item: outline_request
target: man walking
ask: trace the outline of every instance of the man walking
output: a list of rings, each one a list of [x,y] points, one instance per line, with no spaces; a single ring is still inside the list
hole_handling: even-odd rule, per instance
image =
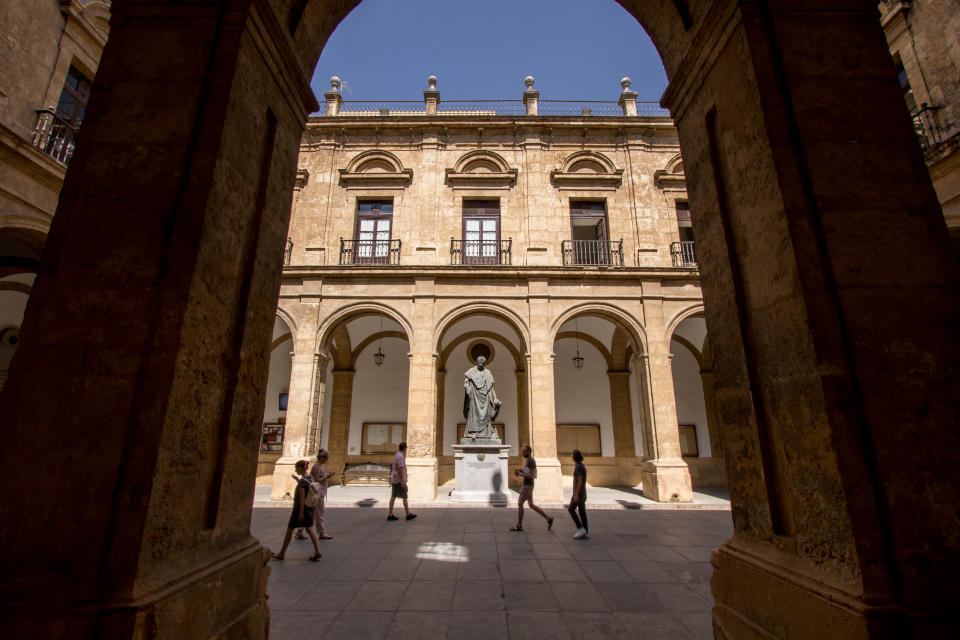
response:
[[[536,512],[547,520],[547,530],[551,530],[554,519],[546,514],[542,509],[534,504],[533,497],[534,481],[536,477],[536,461],[532,457],[532,449],[528,444],[523,447],[522,453],[526,460],[525,466],[521,469],[516,469],[514,473],[523,477],[523,483],[519,494],[518,503],[518,520],[515,526],[510,528],[510,531],[523,531],[522,525],[524,513],[524,502],[528,502],[531,509]]]
[[[407,468],[405,462],[405,453],[407,446],[406,442],[401,442],[398,447],[398,451],[394,456],[391,467],[391,495],[387,520],[392,521],[400,519],[393,515],[393,511],[396,498],[401,498],[406,515],[406,520],[411,520],[418,517],[410,512],[408,505],[407,476]]]

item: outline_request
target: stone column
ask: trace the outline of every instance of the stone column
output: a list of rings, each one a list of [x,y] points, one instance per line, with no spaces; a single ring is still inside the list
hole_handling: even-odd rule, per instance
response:
[[[0,636],[7,638],[266,638],[267,625],[265,551],[249,530],[269,356],[299,144],[305,118],[317,105],[288,36],[265,2],[222,3],[114,2],[110,32],[25,316],[18,347],[1,400],[4,432],[19,434],[40,457],[9,446],[0,450],[0,516],[4,564],[0,598]]]
[[[706,362],[700,372],[707,424],[710,443],[711,456],[715,458],[722,458],[724,455],[723,440],[719,428],[719,418],[717,412],[714,376],[712,368]]]
[[[874,5],[869,2],[810,3],[778,0],[761,3],[732,3],[709,19],[724,21],[722,32],[702,26],[662,100],[677,120],[689,191],[716,382],[715,388],[733,509],[734,536],[713,555],[714,632],[717,638],[842,636],[853,638],[949,637],[956,634],[956,603],[960,597],[960,536],[955,507],[960,501],[955,462],[960,456],[960,441],[953,426],[960,423],[960,335],[960,275],[941,212],[896,79]]]
[[[610,392],[611,412],[614,441],[614,453],[618,470],[619,482],[627,486],[631,486],[635,480],[631,471],[636,462],[630,382],[631,371],[627,370],[611,370],[607,371]]]
[[[317,355],[312,353],[313,341],[309,339],[298,339],[295,343],[289,386],[288,407],[284,429],[283,453],[275,463],[271,493],[271,498],[277,500],[292,494],[295,483],[292,476],[295,472],[294,466],[297,460],[315,458],[316,452],[310,449],[309,435],[310,413],[312,406],[312,396],[320,390],[313,389],[317,378]]]
[[[518,442],[518,447],[522,448],[526,444],[530,444],[530,425],[528,411],[529,405],[527,393],[528,387],[527,374],[525,370],[519,370],[515,372],[517,392]],[[519,455],[519,451],[512,451],[513,455]]]
[[[533,89],[535,80],[534,80],[533,76],[527,76],[524,81],[526,88],[523,94],[523,100],[525,107],[525,114],[528,116],[534,116],[538,115],[538,101],[540,92]]]
[[[545,296],[547,282],[531,282],[530,315],[531,350],[528,360],[528,385],[529,393],[531,444],[538,467],[538,477],[536,483],[536,497],[543,501],[563,501],[562,474],[557,452],[554,382],[554,359],[548,300]]]
[[[423,92],[426,112],[427,115],[436,115],[439,103],[440,103],[440,94],[436,87],[437,85],[437,77],[432,75],[428,77],[428,84],[429,88]]]
[[[645,299],[643,303],[648,353],[641,358],[647,385],[646,396],[649,403],[646,414],[649,432],[649,449],[644,442],[643,491],[645,496],[661,502],[692,502],[692,485],[688,467],[681,457],[675,395],[672,371],[672,356],[668,339],[665,334],[665,322],[662,299]]]
[[[326,104],[326,116],[337,116],[342,102],[342,95],[340,91],[341,81],[337,76],[332,76],[330,79],[331,90],[324,93]]]
[[[415,284],[413,322],[413,334],[410,338],[410,363],[407,426],[407,455],[408,479],[411,499],[422,501],[434,501],[437,496],[438,479],[437,452],[435,448],[435,431],[437,423],[436,379],[437,373],[437,354],[434,350],[434,282],[432,278],[418,278]]]
[[[343,469],[348,453],[348,446],[350,419],[352,406],[352,393],[355,374],[355,370],[336,370],[332,370],[332,389],[329,395],[331,404],[328,444],[327,448],[330,455],[327,467],[328,472],[339,473]]]

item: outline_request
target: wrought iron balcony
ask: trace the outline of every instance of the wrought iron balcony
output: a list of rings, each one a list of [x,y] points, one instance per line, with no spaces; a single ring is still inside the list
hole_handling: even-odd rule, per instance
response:
[[[450,253],[452,265],[510,265],[512,261],[512,238],[498,241],[468,241],[451,238]]]
[[[566,240],[562,244],[563,265],[568,266],[578,265],[587,266],[601,266],[624,267],[622,239],[615,241],[600,241]]]
[[[929,106],[924,102],[921,107],[913,116],[914,127],[923,151],[927,151],[936,146],[942,142],[941,133],[937,119],[937,110],[941,107],[937,106]]]
[[[79,128],[58,117],[53,109],[37,110],[37,123],[34,131],[33,140],[34,146],[62,164],[67,165],[72,155],[74,146],[74,137]]]
[[[394,265],[399,264],[400,258],[401,240],[397,239],[389,240],[347,240],[340,238],[339,265]]]
[[[695,242],[691,241],[683,241],[679,242],[673,242],[670,247],[673,265],[676,267],[688,267],[697,268],[698,264],[696,260],[695,251]]]

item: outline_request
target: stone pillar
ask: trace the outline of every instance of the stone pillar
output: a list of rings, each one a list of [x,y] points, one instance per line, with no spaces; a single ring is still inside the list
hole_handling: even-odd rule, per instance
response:
[[[636,460],[630,382],[631,371],[627,370],[611,370],[607,372],[610,392],[611,412],[614,441],[614,453],[618,470],[618,483],[631,487],[636,480],[635,475],[630,471],[635,471]]]
[[[295,343],[289,386],[288,407],[284,429],[283,454],[275,463],[271,493],[271,498],[277,500],[291,495],[296,483],[293,478],[295,462],[302,459],[315,459],[316,450],[311,450],[309,438],[310,411],[312,407],[312,396],[320,390],[313,387],[317,379],[317,356],[311,352],[313,345],[313,340],[298,339]]]
[[[19,433],[35,456],[9,445],[0,451],[0,514],[4,579],[0,588],[0,636],[7,638],[266,638],[268,622],[265,551],[249,530],[269,356],[299,144],[305,117],[318,107],[287,35],[265,2],[187,3],[114,2],[110,32],[26,312],[16,354],[0,400],[4,433]]]
[[[710,442],[711,457],[722,458],[724,454],[723,440],[719,428],[719,418],[717,411],[714,376],[712,367],[709,363],[705,362],[700,372],[706,417]],[[710,358],[705,351],[703,358]]]
[[[624,116],[637,116],[637,108],[636,101],[638,97],[638,93],[630,89],[631,81],[630,77],[625,77],[621,80],[622,92],[618,101]]]
[[[527,393],[528,389],[527,375],[525,370],[519,370],[515,372],[517,392],[518,441],[518,447],[521,448],[526,444],[530,444],[530,426],[528,410],[529,406]],[[519,455],[519,450],[512,451],[512,455]]]
[[[534,116],[538,115],[538,101],[540,92],[533,89],[535,83],[533,76],[527,76],[524,81],[526,88],[523,94],[523,100],[525,107],[525,114],[528,116]]]
[[[528,360],[528,385],[529,393],[531,444],[538,467],[538,477],[536,483],[536,497],[543,501],[563,501],[561,467],[557,454],[557,447],[554,384],[554,359],[552,337],[550,330],[550,317],[546,294],[546,281],[530,282],[530,318],[531,350]]]
[[[437,369],[435,386],[436,390],[436,398],[434,452],[436,457],[439,458],[444,455],[444,449],[443,445],[444,433],[443,417],[445,412],[445,382],[447,373],[445,369]]]
[[[960,335],[960,276],[940,209],[895,76],[874,4],[867,2],[808,3],[779,1],[729,4],[722,34],[705,26],[696,33],[717,35],[710,41],[693,38],[690,57],[674,75],[662,101],[676,118],[688,184],[716,383],[715,389],[733,510],[734,535],[713,556],[714,632],[717,638],[841,636],[851,638],[951,637],[956,634],[956,603],[960,597],[960,532],[955,519],[960,496],[955,467],[960,451],[955,425],[960,424]]]
[[[438,470],[435,445],[436,411],[436,354],[432,352],[417,352],[410,355],[410,364],[407,427],[407,450],[408,484],[411,498],[420,501],[433,501],[437,498]]]
[[[423,92],[426,111],[427,115],[436,115],[439,103],[440,103],[440,92],[436,89],[437,83],[437,77],[432,75],[428,77],[428,89]]]
[[[332,389],[329,395],[331,404],[328,443],[329,460],[326,469],[334,473],[339,473],[343,469],[348,453],[349,430],[352,405],[352,393],[355,374],[355,370],[341,370],[333,369],[332,374]]]
[[[438,479],[437,452],[435,448],[435,431],[437,423],[437,403],[436,398],[437,354],[434,350],[434,338],[435,284],[432,278],[416,278],[414,294],[413,333],[410,337],[410,363],[407,426],[407,459],[409,487],[411,499],[422,501],[434,501],[437,496]]]
[[[342,95],[340,91],[341,81],[338,76],[332,76],[330,80],[331,90],[324,93],[326,104],[326,116],[337,116],[342,102]]]

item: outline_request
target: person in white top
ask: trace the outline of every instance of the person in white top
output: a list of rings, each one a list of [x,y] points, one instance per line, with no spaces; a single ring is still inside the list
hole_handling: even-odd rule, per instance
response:
[[[412,514],[409,509],[407,493],[407,468],[405,462],[405,452],[407,447],[406,442],[401,442],[398,447],[398,451],[394,456],[391,467],[391,495],[387,520],[392,521],[400,519],[393,515],[393,511],[396,498],[401,497],[404,509],[406,513],[406,520],[411,520],[417,517],[416,514]]]

